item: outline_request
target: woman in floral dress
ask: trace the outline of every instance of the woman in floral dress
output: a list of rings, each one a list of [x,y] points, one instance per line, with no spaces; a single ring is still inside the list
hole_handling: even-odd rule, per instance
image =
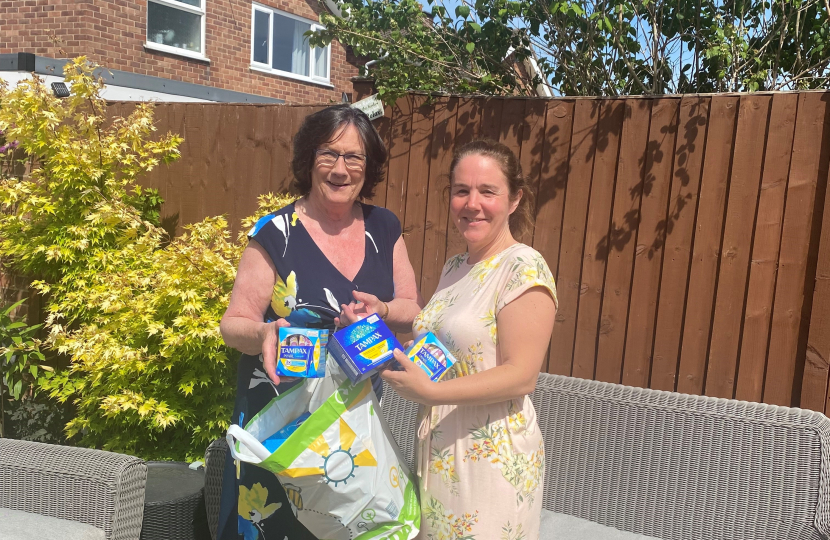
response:
[[[535,540],[539,534],[544,471],[544,445],[529,395],[533,391],[551,336],[557,302],[554,281],[546,262],[537,251],[514,240],[530,223],[529,192],[514,154],[506,146],[490,141],[473,141],[457,151],[450,168],[450,213],[454,223],[467,242],[467,252],[447,260],[436,293],[412,324],[415,336],[431,330],[458,360],[440,383],[433,383],[419,368],[397,351],[395,355],[404,370],[383,372],[382,376],[403,397],[421,404],[416,453],[422,515],[420,538],[432,540]]]

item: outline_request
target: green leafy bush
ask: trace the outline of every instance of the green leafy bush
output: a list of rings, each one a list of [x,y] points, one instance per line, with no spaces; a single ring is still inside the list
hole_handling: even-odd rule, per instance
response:
[[[66,444],[64,427],[68,419],[67,405],[51,400],[46,396],[34,395],[24,397],[17,401],[13,401],[8,409],[8,436],[12,438],[30,441],[53,444]]]
[[[245,245],[244,234],[233,240],[224,217],[212,217],[186,227],[184,235],[172,239],[159,224],[159,194],[136,185],[139,175],[177,157],[181,137],[169,134],[153,140],[152,106],[140,104],[128,118],[106,118],[104,103],[98,96],[103,84],[92,77],[92,67],[81,57],[66,66],[65,74],[74,95],[61,102],[38,82],[26,82],[11,90],[0,88],[0,128],[38,163],[29,178],[4,177],[0,183],[0,256],[6,257],[13,269],[40,279],[33,284],[47,298],[46,347],[70,358],[69,367],[39,378],[38,387],[56,400],[73,402],[76,413],[66,426],[66,434],[83,445],[136,455],[149,459],[193,459],[202,456],[207,445],[225,432],[232,412],[236,352],[223,344],[218,323],[227,305],[239,258]],[[288,202],[287,197],[262,196],[260,211],[245,222],[246,227],[259,216]]]
[[[40,352],[38,343],[33,336],[41,325],[29,326],[23,321],[13,319],[12,314],[26,299],[22,299],[0,311],[0,363],[2,378],[0,378],[0,398],[6,399],[6,394],[15,400],[19,400],[21,396],[29,392],[33,383],[37,380],[39,369],[52,369],[47,366],[37,363],[45,360],[44,355]]]
[[[0,414],[0,436],[6,436],[7,432],[6,417],[6,409],[11,402],[20,402],[24,399],[30,399],[33,392],[33,386],[42,370],[51,371],[51,367],[44,364],[45,358],[39,349],[40,344],[34,336],[41,325],[29,325],[22,320],[15,319],[12,315],[26,300],[23,299],[0,310]]]

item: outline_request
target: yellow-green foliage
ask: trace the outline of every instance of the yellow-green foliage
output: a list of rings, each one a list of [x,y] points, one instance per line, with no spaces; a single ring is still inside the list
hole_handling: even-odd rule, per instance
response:
[[[105,119],[105,103],[98,97],[102,85],[91,76],[91,68],[82,57],[67,65],[65,73],[72,86],[73,97],[59,101],[39,82],[24,83],[13,89],[0,88],[0,128],[39,164],[29,178],[0,178],[0,253],[17,270],[40,279],[35,285],[48,298],[47,347],[70,357],[70,366],[41,379],[38,386],[55,398],[75,403],[76,413],[66,430],[83,445],[132,454],[148,459],[193,459],[202,456],[208,443],[223,434],[231,416],[235,385],[235,352],[224,345],[217,326],[228,301],[245,238],[232,239],[224,217],[211,217],[185,228],[185,234],[172,240],[158,224],[158,194],[135,185],[136,177],[161,163],[177,159],[181,137],[169,134],[150,141],[154,129],[151,105],[141,105],[127,119]],[[258,214],[245,221],[246,228],[258,217],[289,202],[287,197],[262,196]]]

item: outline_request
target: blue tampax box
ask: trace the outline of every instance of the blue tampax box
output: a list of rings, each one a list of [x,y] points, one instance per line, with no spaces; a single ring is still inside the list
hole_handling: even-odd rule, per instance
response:
[[[276,373],[281,376],[312,378],[320,378],[325,376],[326,349],[328,338],[328,330],[322,329],[311,329],[291,327],[279,327]]]
[[[450,367],[456,363],[456,360],[452,354],[438,339],[432,332],[428,332],[420,337],[404,352],[412,361],[428,374],[431,380],[435,382],[439,381]]]
[[[362,381],[393,358],[393,352],[396,348],[402,352],[403,348],[392,332],[377,314],[373,314],[334,333],[328,341],[328,351],[353,384]]]
[[[264,441],[263,444],[267,450],[273,453],[301,426],[303,422],[310,417],[310,413],[306,412],[296,419],[288,424]]]

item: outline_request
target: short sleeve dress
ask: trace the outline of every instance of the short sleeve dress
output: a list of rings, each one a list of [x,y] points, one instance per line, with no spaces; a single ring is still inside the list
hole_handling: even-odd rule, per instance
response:
[[[353,300],[352,291],[357,290],[372,294],[387,302],[394,299],[393,260],[394,246],[401,234],[401,226],[397,217],[387,209],[362,204],[365,232],[364,262],[353,281],[342,275],[319,248],[301,222],[293,203],[257,221],[247,236],[264,248],[276,268],[277,278],[270,303],[262,319],[268,323],[284,317],[292,326],[334,330],[334,318],[340,314],[340,304],[347,304]],[[228,452],[224,473],[218,539],[269,540],[314,540],[314,536],[294,518],[299,509],[293,502],[291,484],[281,485],[275,475],[258,467],[241,463],[236,465]],[[265,373],[259,356],[242,355],[237,372],[237,392],[232,422],[244,426],[245,419],[252,418],[279,393],[285,391],[298,382],[284,383],[275,388]],[[382,383],[379,378],[373,378],[373,385],[379,396]]]
[[[432,540],[535,540],[539,534],[544,471],[544,448],[533,405],[528,396],[508,401],[478,406],[420,406],[416,457],[422,515],[420,538]],[[467,253],[451,258],[444,266],[437,291],[412,324],[416,336],[430,330],[447,346],[457,361],[443,380],[471,375],[501,365],[502,359],[498,346],[497,317],[501,309],[530,288],[541,287],[549,291],[556,303],[555,283],[547,264],[537,251],[519,242],[493,256],[470,266]]]

